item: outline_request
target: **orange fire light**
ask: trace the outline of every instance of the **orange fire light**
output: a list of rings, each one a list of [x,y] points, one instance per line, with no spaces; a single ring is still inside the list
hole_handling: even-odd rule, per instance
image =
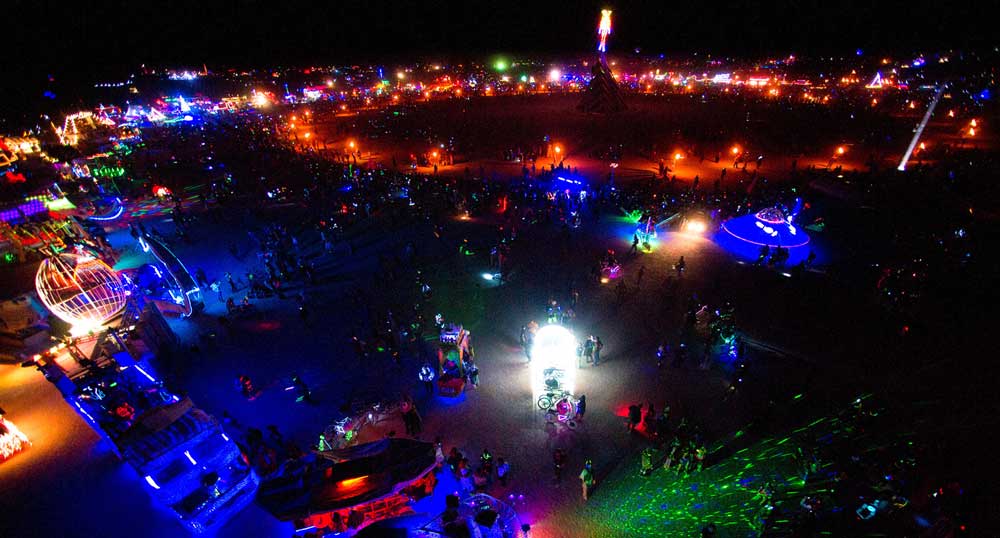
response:
[[[359,486],[363,484],[367,481],[368,475],[362,475],[364,476],[343,480],[338,482],[338,489],[351,489]]]

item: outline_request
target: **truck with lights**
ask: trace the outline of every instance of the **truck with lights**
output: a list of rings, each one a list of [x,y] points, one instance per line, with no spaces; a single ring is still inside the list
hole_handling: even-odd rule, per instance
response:
[[[79,344],[59,348],[26,362],[23,366],[35,366],[58,388],[68,403],[108,442],[115,454],[135,469],[155,499],[169,507],[189,531],[202,532],[219,527],[253,500],[259,482],[235,443],[231,441],[215,418],[196,407],[189,398],[182,398],[168,390],[156,375],[148,359],[150,353],[135,354],[142,342],[124,342],[121,335],[113,335],[105,340],[98,340],[93,348],[113,349],[117,344],[121,350],[110,355],[105,352],[83,354]]]

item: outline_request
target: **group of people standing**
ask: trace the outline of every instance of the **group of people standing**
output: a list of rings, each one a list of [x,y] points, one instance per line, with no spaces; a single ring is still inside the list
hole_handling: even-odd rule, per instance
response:
[[[448,469],[459,482],[462,491],[466,494],[470,494],[483,491],[494,483],[498,483],[502,486],[506,486],[511,472],[511,465],[503,457],[495,458],[489,450],[484,448],[479,459],[479,465],[474,468],[469,459],[456,447],[452,447],[447,455],[444,454],[441,439],[437,438],[435,445],[436,457],[438,467]]]

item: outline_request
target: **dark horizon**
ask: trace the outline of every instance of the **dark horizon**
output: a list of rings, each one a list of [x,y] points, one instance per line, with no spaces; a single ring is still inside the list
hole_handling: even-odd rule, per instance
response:
[[[22,54],[11,59],[3,78],[4,116],[21,115],[43,104],[41,95],[50,75],[67,88],[123,76],[143,65],[162,67],[258,67],[355,64],[433,57],[473,57],[499,53],[532,55],[585,54],[593,50],[599,11],[605,7],[615,10],[610,47],[611,54],[678,55],[695,53],[753,58],[768,54],[847,55],[861,48],[866,54],[925,52],[955,48],[965,50],[993,47],[986,20],[969,2],[944,8],[928,3],[818,2],[778,2],[765,6],[735,7],[730,4],[678,4],[659,2],[595,1],[544,3],[419,2],[408,4],[381,1],[325,3],[288,2],[202,3],[186,1],[170,3],[117,2],[110,6],[64,5],[16,0],[8,12],[12,43],[16,43]]]

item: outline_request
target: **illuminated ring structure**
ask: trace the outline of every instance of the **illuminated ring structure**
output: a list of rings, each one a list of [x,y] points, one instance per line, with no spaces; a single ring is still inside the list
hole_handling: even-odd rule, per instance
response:
[[[89,256],[64,252],[43,260],[36,274],[36,289],[41,300],[52,313],[73,326],[76,332],[87,332],[101,327],[104,323],[118,315],[126,305],[127,295],[124,285],[118,274],[102,260]]]
[[[195,311],[204,307],[202,292],[188,270],[172,251],[165,244],[145,233],[138,239],[143,251],[151,253],[166,269],[170,277],[168,290],[174,302],[184,306],[185,311],[181,316],[188,317]]]
[[[791,248],[803,246],[809,243],[809,236],[790,222],[779,208],[771,207],[760,211],[753,215],[746,215],[729,220],[722,224],[722,229],[734,237],[748,243],[761,246]]]

